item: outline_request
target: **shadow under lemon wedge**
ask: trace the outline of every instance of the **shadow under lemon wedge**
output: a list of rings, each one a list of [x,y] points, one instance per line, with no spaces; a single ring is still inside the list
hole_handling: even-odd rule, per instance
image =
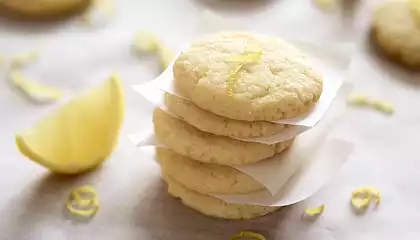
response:
[[[52,112],[37,122],[31,128],[15,134],[16,145],[21,153],[30,159],[48,168],[54,172],[64,174],[76,174],[84,172],[94,168],[102,163],[112,152],[116,145],[124,114],[124,97],[122,85],[118,77],[114,75],[98,86],[80,94],[70,101]]]

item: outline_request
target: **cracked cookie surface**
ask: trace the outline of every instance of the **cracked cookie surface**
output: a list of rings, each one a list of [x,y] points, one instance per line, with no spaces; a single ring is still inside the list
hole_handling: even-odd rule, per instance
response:
[[[316,73],[312,64],[303,52],[279,38],[264,35],[241,32],[226,32],[207,36],[191,44],[189,48],[182,52],[175,62],[173,69],[174,73],[174,84],[177,90],[203,109],[228,118],[247,121],[270,121],[299,116],[307,112],[319,99],[322,91],[322,77]],[[235,75],[235,83],[229,84],[232,70],[238,68],[240,62],[229,60],[231,57],[256,52],[260,53],[260,57],[256,61],[244,63]]]

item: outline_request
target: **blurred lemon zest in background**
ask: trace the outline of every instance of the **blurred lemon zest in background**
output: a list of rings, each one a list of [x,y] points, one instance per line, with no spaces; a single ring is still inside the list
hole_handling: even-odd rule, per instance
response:
[[[336,4],[336,1],[338,0],[313,0],[316,6],[322,9],[323,10],[329,10],[333,8]]]
[[[12,68],[19,68],[23,67],[27,64],[34,61],[39,57],[39,53],[36,51],[29,51],[31,52],[26,52],[17,54],[13,56],[12,55],[10,66]]]
[[[262,235],[251,231],[242,231],[240,232],[235,234],[228,238],[230,239],[227,240],[233,240],[246,238],[250,239],[265,240],[267,239]]]
[[[141,31],[136,32],[133,43],[133,46],[136,51],[141,53],[146,52],[152,52],[157,50],[157,46],[159,41],[157,37],[152,31],[143,30]]]
[[[354,94],[349,96],[347,100],[349,104],[360,106],[366,106],[374,108],[384,113],[389,114],[393,113],[394,112],[394,108],[392,104],[386,101],[370,98],[364,95],[357,94],[357,95]]]
[[[171,63],[174,59],[175,53],[160,40],[152,31],[143,30],[137,32],[132,43],[135,51],[140,54],[145,53],[156,52],[158,58],[161,66],[162,70],[166,69]]]
[[[59,100],[63,95],[62,91],[60,89],[39,83],[25,76],[18,70],[13,70],[13,69],[8,72],[9,81],[22,92],[26,95],[33,101],[38,103],[43,102],[51,102]]]

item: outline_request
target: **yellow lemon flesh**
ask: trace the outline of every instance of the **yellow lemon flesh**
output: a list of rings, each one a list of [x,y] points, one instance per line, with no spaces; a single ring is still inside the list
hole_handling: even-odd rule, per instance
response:
[[[75,174],[84,172],[93,168],[100,164],[112,153],[113,149],[116,144],[123,118],[124,106],[123,90],[120,81],[117,76],[113,76],[95,88],[81,94],[69,102],[54,111],[39,121],[31,128],[23,131],[15,135],[16,144],[20,152],[30,159],[48,168],[53,172],[65,174]]]

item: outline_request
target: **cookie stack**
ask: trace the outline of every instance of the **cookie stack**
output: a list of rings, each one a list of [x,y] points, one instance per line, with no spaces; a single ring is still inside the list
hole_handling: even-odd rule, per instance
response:
[[[183,203],[209,216],[232,219],[247,219],[267,214],[278,209],[277,207],[227,203],[211,195],[218,194],[245,194],[264,189],[263,185],[251,177],[231,166],[242,165],[260,162],[282,152],[292,144],[293,139],[270,145],[260,143],[240,141],[234,138],[273,136],[289,126],[271,122],[276,120],[298,116],[307,112],[318,100],[322,91],[322,78],[313,71],[310,63],[302,52],[280,39],[268,36],[248,33],[227,32],[208,36],[191,44],[190,48],[180,54],[173,67],[174,77],[174,87],[184,98],[166,93],[165,104],[170,114],[156,107],[153,118],[155,137],[168,148],[157,148],[157,159],[161,167],[163,177],[168,184],[170,194],[181,199]]]

